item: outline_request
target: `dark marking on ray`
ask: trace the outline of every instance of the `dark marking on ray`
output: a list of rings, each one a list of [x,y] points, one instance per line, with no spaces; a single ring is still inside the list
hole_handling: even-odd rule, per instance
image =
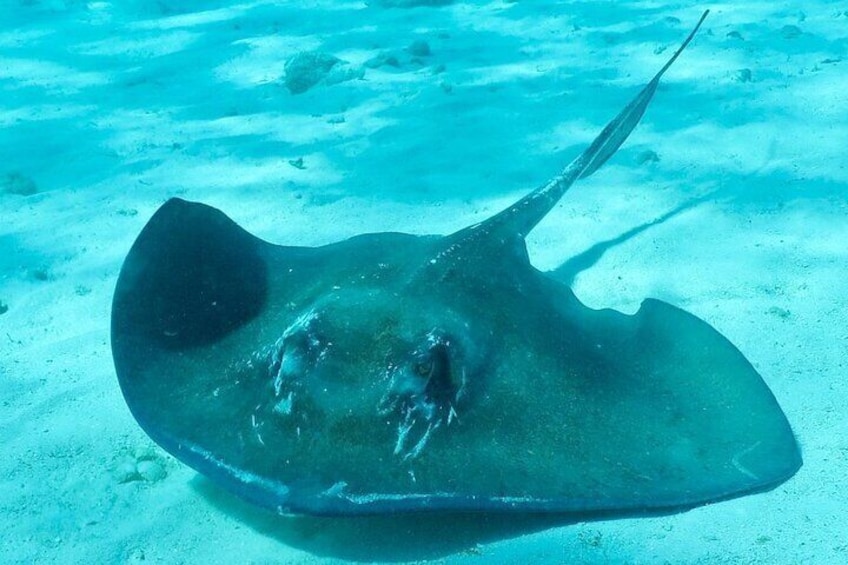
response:
[[[523,239],[576,180],[594,172],[631,133],[651,99],[661,76],[695,34],[694,30],[666,65],[561,175],[489,220],[444,237],[386,233],[367,234],[318,248],[273,245],[250,235],[215,208],[174,198],[165,203],[143,229],[126,258],[114,294],[111,344],[122,393],[139,424],[164,449],[244,500],[282,513],[336,515],[463,511],[549,513],[580,519],[667,513],[773,488],[793,475],[801,465],[799,449],[786,418],[760,375],[729,341],[703,321],[668,304],[648,298],[634,316],[584,307],[569,288],[531,266]]]

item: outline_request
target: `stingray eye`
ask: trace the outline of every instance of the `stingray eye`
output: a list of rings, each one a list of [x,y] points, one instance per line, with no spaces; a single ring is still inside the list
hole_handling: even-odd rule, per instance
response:
[[[281,362],[281,371],[291,375],[302,373],[308,360],[309,354],[309,349],[308,342],[302,334],[296,334],[284,340]]]
[[[315,323],[317,316],[311,313],[300,318],[286,330],[282,338],[278,340],[271,356],[270,369],[275,393],[279,396],[285,383],[290,383],[302,377],[313,368],[325,348],[324,341],[318,331]]]
[[[443,336],[435,336],[431,334],[423,347],[417,350],[410,361],[409,373],[414,379],[409,382],[411,394],[429,405],[438,412],[449,408],[454,401],[457,393],[457,388],[452,374],[451,363],[450,341]]]
[[[425,335],[422,343],[410,353],[404,362],[389,367],[389,386],[378,407],[379,414],[396,417],[397,433],[393,451],[405,460],[417,457],[421,453],[436,430],[448,426],[458,417],[456,407],[464,385],[464,369],[458,371],[459,379],[452,368],[462,353],[451,349],[455,342],[442,331],[433,330]]]
[[[446,406],[453,398],[457,390],[452,378],[450,363],[450,354],[446,343],[438,342],[433,345],[428,351],[429,359],[426,376],[427,380],[424,391],[426,396],[432,401],[438,404]]]

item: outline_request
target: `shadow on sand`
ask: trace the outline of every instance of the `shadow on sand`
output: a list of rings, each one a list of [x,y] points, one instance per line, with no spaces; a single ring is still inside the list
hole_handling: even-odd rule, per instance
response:
[[[553,278],[570,287],[579,273],[588,269],[597,263],[603,256],[606,251],[636,236],[652,227],[664,223],[679,214],[713,198],[717,192],[714,191],[699,197],[690,199],[655,219],[630,229],[616,237],[596,244],[586,250],[562,263],[559,267],[547,272]]]

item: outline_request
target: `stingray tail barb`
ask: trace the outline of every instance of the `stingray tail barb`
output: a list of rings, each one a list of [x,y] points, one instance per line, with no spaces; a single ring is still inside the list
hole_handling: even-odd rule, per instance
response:
[[[556,204],[576,180],[589,176],[604,164],[617,150],[628,137],[639,122],[652,99],[661,78],[692,40],[710,11],[706,10],[686,39],[654,77],[640,92],[613,120],[609,122],[588,148],[568,165],[560,174],[544,185],[477,227],[482,227],[489,223],[493,224],[491,228],[504,232],[517,233],[522,237],[526,236]]]

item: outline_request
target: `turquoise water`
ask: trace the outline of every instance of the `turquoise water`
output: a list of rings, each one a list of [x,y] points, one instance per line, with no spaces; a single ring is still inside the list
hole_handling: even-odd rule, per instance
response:
[[[841,370],[846,362],[846,215],[844,149],[848,140],[847,12],[833,2],[728,5],[551,2],[439,2],[434,6],[408,6],[416,2],[45,2],[6,2],[0,8],[0,412],[2,562],[186,562],[321,563],[339,560],[520,563],[685,563],[744,562],[835,563],[845,559],[844,525],[848,396]],[[669,516],[581,522],[546,516],[478,515],[387,516],[341,519],[274,516],[229,496],[151,442],[130,414],[115,378],[109,335],[111,301],[121,264],[145,223],[163,202],[174,196],[214,205],[263,239],[285,245],[322,245],[367,232],[446,234],[484,220],[557,174],[652,76],[689,31],[706,6],[712,10],[700,34],[664,79],[643,121],[618,153],[592,177],[578,183],[526,239],[532,265],[565,282],[587,306],[633,313],[648,296],[669,302],[704,319],[736,345],[762,376],[792,425],[806,462],[797,475],[774,490]]]

